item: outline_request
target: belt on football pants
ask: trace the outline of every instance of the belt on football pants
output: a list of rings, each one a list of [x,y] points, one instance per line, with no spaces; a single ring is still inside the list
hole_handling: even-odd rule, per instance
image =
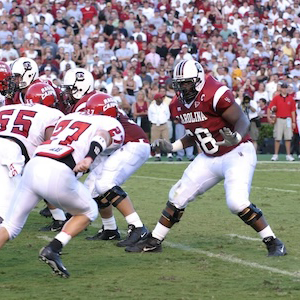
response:
[[[62,163],[63,163],[73,170],[76,165],[76,163],[72,155],[73,154],[69,154],[68,156],[61,158],[51,158],[53,159]]]
[[[30,159],[30,158],[28,154],[27,150],[24,144],[18,139],[14,137],[10,136],[8,136],[0,135],[0,138],[3,138],[11,140],[18,144],[21,149],[22,154],[25,158],[25,165]]]

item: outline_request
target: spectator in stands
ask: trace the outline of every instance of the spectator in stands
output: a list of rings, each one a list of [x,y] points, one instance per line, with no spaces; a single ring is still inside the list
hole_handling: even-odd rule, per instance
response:
[[[65,52],[64,54],[64,58],[60,63],[60,71],[62,72],[66,71],[66,69],[67,63],[69,65],[71,69],[76,68],[76,64],[75,63],[71,58],[71,54],[69,52]]]
[[[155,94],[154,99],[155,101],[150,104],[148,111],[148,117],[151,124],[151,142],[152,142],[157,139],[161,138],[165,139],[169,142],[169,132],[167,122],[170,118],[170,115],[169,106],[163,103],[163,95],[159,94]],[[155,161],[161,161],[161,155],[160,150],[156,150],[155,159]],[[173,157],[171,152],[167,154],[169,161],[173,161]]]
[[[269,105],[268,112],[268,119],[270,123],[275,125],[274,128],[274,133],[275,145],[274,154],[271,159],[273,161],[278,161],[278,156],[280,144],[282,137],[284,138],[286,150],[286,161],[294,161],[294,159],[291,155],[291,141],[293,134],[293,130],[296,126],[296,105],[292,95],[288,95],[287,91],[288,85],[283,81],[280,88],[280,94],[276,95],[272,100]],[[271,118],[271,114],[272,112],[276,114],[276,118],[274,119]]]
[[[144,130],[148,137],[149,139],[150,133],[150,123],[148,117],[148,113],[149,103],[146,98],[144,91],[139,91],[137,94],[137,98],[135,103],[132,106],[132,110],[133,116],[137,124]]]
[[[145,63],[148,64],[146,63],[151,63],[151,65],[155,68],[157,68],[160,64],[161,57],[156,52],[156,46],[152,45],[150,48],[150,53],[147,54],[145,58]]]
[[[56,78],[57,80],[57,76],[53,73],[52,74],[52,70],[51,65],[46,65],[44,69],[45,74],[44,72],[44,74],[40,76],[40,78],[45,80],[49,80],[53,82]]]
[[[254,102],[255,100],[258,104],[261,98],[265,99],[268,104],[269,100],[269,95],[267,91],[266,90],[265,85],[264,83],[260,83],[257,90],[254,93]]]

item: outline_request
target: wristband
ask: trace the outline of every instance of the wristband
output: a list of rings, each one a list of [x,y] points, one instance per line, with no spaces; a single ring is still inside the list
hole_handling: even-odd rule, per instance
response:
[[[107,145],[105,139],[101,136],[97,135],[92,139],[90,147],[88,152],[86,156],[86,157],[90,157],[94,160],[98,154],[99,155],[102,152],[107,148]]]
[[[177,140],[173,143],[172,144],[172,152],[176,152],[183,149],[183,144],[180,138],[179,140]]]
[[[235,136],[237,141],[237,145],[242,139],[242,136],[237,132],[235,132]]]

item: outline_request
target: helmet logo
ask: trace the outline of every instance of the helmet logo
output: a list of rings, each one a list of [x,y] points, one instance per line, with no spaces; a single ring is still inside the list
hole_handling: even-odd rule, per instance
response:
[[[54,91],[52,87],[50,86],[46,86],[41,89],[42,96],[41,97],[43,101],[47,96],[51,95],[56,96]]]
[[[31,63],[29,61],[25,61],[24,63],[23,61],[23,66],[26,71],[28,71],[32,69]]]
[[[76,72],[76,81],[84,81],[85,79],[84,73],[82,72]]]

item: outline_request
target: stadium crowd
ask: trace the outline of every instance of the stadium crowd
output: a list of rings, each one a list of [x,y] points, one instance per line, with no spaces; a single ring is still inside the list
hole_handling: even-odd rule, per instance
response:
[[[174,136],[177,140],[183,132],[179,124],[174,124],[164,115],[165,107],[169,105],[174,94],[172,86],[172,70],[179,61],[185,59],[195,59],[201,63],[207,75],[212,75],[231,89],[251,121],[251,136],[256,146],[261,123],[276,123],[276,108],[268,105],[284,88],[289,99],[300,100],[300,9],[299,0],[215,1],[168,0],[154,1],[125,0],[99,1],[82,0],[76,1],[54,0],[9,0],[0,2],[0,60],[9,63],[20,57],[33,58],[38,64],[42,78],[49,79],[56,85],[61,85],[66,71],[76,67],[83,67],[91,72],[95,80],[95,89],[110,93],[125,111],[134,118],[147,134],[157,137],[159,133],[172,139],[174,127]],[[295,116],[282,116],[290,120],[296,137],[298,137]],[[294,150],[299,156],[299,139],[295,139]],[[287,160],[294,160],[287,145]],[[193,160],[193,153],[187,153],[188,159]],[[178,154],[177,159],[181,161],[183,154]],[[156,159],[161,160],[158,152]]]

